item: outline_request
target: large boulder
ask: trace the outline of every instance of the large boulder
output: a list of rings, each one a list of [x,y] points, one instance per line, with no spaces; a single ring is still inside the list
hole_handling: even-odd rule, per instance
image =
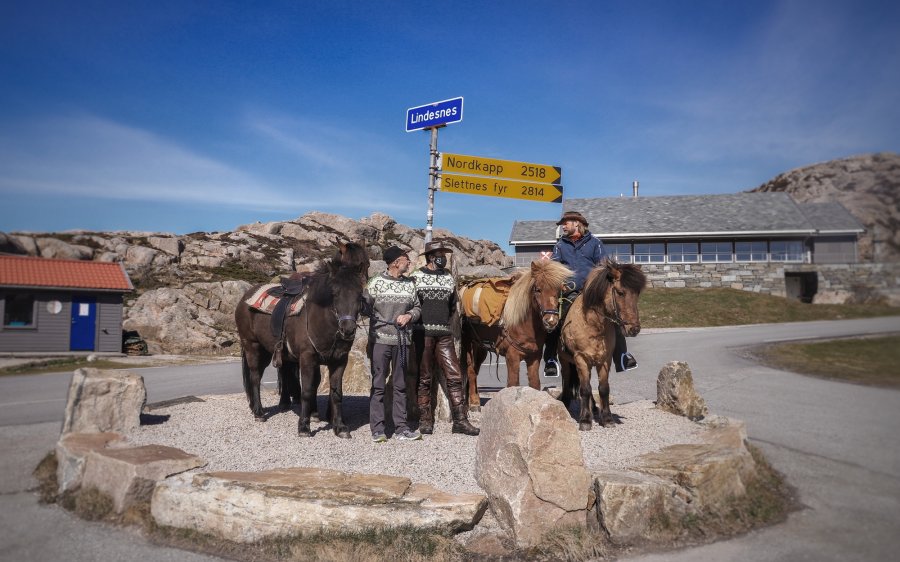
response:
[[[158,482],[169,476],[181,473],[191,469],[204,466],[206,462],[177,448],[159,445],[146,445],[137,447],[99,449],[89,452],[85,460],[81,485],[83,489],[96,489],[111,497],[115,512],[120,513],[134,504],[150,501],[154,489]]]
[[[447,494],[425,484],[414,484],[408,478],[380,475],[369,475],[314,468],[282,468],[259,472],[218,472],[172,477],[158,484],[152,497],[151,514],[158,524],[198,531],[246,544],[264,539],[324,531],[360,532],[374,528],[413,526],[456,532],[472,529],[486,510],[486,499],[480,494]]]
[[[509,387],[499,392],[484,408],[480,435],[476,444],[475,474],[477,482],[487,492],[492,512],[503,527],[507,529],[518,546],[524,548],[538,544],[546,532],[556,527],[586,525],[590,476],[585,467],[577,425],[562,403],[545,393],[526,387]]]
[[[56,445],[58,491],[61,493],[78,488],[81,484],[85,461],[88,454],[105,448],[110,444],[117,443],[124,440],[124,436],[114,432],[105,432],[101,433],[70,433],[62,435]]]
[[[83,368],[75,371],[70,384],[64,418],[62,433],[90,433],[113,432],[127,434],[139,426],[141,411],[146,401],[146,391],[142,377],[129,371]]]
[[[668,363],[660,370],[657,381],[657,407],[664,410],[675,414],[684,416],[692,420],[699,420],[708,415],[709,411],[705,401],[694,388],[693,379],[690,367],[686,362],[674,361]]]
[[[700,518],[727,514],[733,502],[741,500],[746,494],[748,483],[756,477],[757,466],[746,446],[746,429],[742,422],[719,416],[713,416],[702,423],[709,429],[703,435],[701,443],[673,445],[641,456],[626,470],[602,470],[593,473],[593,494],[596,498],[590,521],[597,521],[611,541],[617,544],[661,543],[680,536],[690,524]]]
[[[41,257],[56,259],[89,260],[93,258],[93,249],[86,246],[71,244],[55,238],[37,238],[36,243]]]

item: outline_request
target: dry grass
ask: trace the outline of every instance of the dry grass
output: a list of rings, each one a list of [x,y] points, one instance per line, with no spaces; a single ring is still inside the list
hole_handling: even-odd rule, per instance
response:
[[[357,533],[320,533],[260,541],[252,544],[235,543],[221,538],[183,529],[153,526],[148,534],[155,543],[238,560],[258,562],[343,562],[349,560],[361,560],[377,562],[451,562],[465,560],[464,548],[454,541],[451,536],[436,532],[408,527],[365,531]]]
[[[39,502],[45,504],[51,504],[57,501],[58,484],[57,477],[58,461],[55,452],[51,451],[41,460],[32,473],[38,484],[36,490],[39,494]]]
[[[653,288],[642,292],[639,306],[642,328],[701,327],[822,320],[830,320],[900,315],[900,309],[879,305],[814,305],[774,296],[759,294],[733,289],[714,288],[706,289],[675,289]]]
[[[134,365],[126,363],[103,359],[89,362],[86,357],[82,358],[65,358],[46,360],[0,368],[0,376],[7,375],[25,375],[64,372],[70,372],[80,368],[88,367],[100,369],[122,369],[133,368]]]
[[[772,367],[825,378],[867,385],[892,388],[900,388],[900,335],[885,337],[855,338],[812,342],[776,344],[755,349],[751,353],[755,358]]]

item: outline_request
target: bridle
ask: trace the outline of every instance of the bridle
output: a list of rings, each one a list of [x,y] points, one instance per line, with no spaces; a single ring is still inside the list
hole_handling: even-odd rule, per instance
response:
[[[332,343],[328,351],[329,356],[333,353],[339,340],[347,342],[352,342],[355,338],[355,329],[349,337],[344,335],[340,328],[341,321],[353,321],[357,328],[359,328],[358,320],[359,312],[355,315],[341,315],[336,308],[333,301],[330,308],[333,315],[336,320],[337,326],[336,330],[332,338]],[[321,352],[312,339],[309,327],[309,313],[307,310],[306,319],[306,331],[308,340],[319,357],[324,359],[327,356]],[[360,295],[360,303],[364,302],[362,295]]]
[[[618,302],[616,296],[616,289],[614,283],[610,285],[610,289],[612,293],[611,297],[613,305],[613,316],[612,317],[607,314],[605,307],[602,316],[610,321],[617,326],[624,327],[619,308]]]
[[[555,316],[558,318],[560,317],[560,312],[558,307],[553,309],[544,309],[540,311],[542,323],[544,326],[546,331],[546,324],[544,321],[544,317],[548,315]],[[532,295],[533,297],[539,293],[538,287],[534,286],[532,289]],[[557,326],[559,323],[557,320]]]

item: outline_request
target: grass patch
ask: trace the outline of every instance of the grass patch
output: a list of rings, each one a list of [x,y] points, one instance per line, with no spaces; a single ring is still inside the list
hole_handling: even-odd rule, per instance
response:
[[[542,537],[541,543],[524,553],[523,559],[537,561],[554,561],[577,562],[585,560],[608,559],[613,549],[605,535],[599,532],[589,530],[583,527],[571,527],[569,528],[560,528],[552,530]]]
[[[800,343],[786,343],[764,346],[751,351],[752,355],[766,365],[784,370],[831,379],[879,387],[900,388],[900,334],[886,337],[856,338]]]
[[[408,527],[372,530],[356,533],[319,533],[259,541],[251,544],[238,543],[194,531],[152,525],[149,533],[152,540],[158,544],[239,560],[308,562],[343,562],[347,560],[363,560],[377,562],[405,562],[420,561],[447,562],[466,559],[464,548],[453,540],[451,535]]]
[[[842,305],[809,304],[785,298],[727,288],[693,289],[679,289],[651,288],[642,293],[639,308],[642,328],[698,327],[845,319],[900,315],[900,309],[879,305],[846,304]]]
[[[54,451],[50,451],[39,463],[34,470],[32,474],[38,483],[36,489],[39,495],[39,502],[43,504],[51,504],[56,502],[58,490],[57,472],[58,466],[58,460]]]
[[[101,369],[124,369],[133,368],[134,365],[103,359],[88,362],[86,358],[62,358],[60,359],[46,360],[0,368],[0,376],[9,375],[24,375],[65,372],[87,367]]]

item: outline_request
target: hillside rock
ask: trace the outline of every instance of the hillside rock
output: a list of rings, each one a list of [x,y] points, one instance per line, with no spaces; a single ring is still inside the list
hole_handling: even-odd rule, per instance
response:
[[[162,288],[144,293],[125,312],[123,330],[137,331],[146,342],[150,353],[202,354],[230,352],[233,345],[238,342],[233,311],[243,295],[251,286],[247,281],[222,281],[218,282],[188,284],[181,288]]]
[[[424,247],[424,231],[399,224],[390,216],[377,212],[359,220],[322,212],[310,212],[294,220],[240,225],[233,231],[179,235],[155,232],[101,232],[69,231],[65,233],[0,233],[0,251],[33,256],[123,263],[136,289],[136,295],[125,295],[125,329],[137,331],[148,343],[151,353],[231,353],[237,340],[233,317],[234,307],[244,290],[254,283],[269,282],[273,277],[312,270],[335,254],[339,244],[353,241],[365,245],[373,265],[370,275],[383,268],[382,249],[395,243],[408,251],[414,263]],[[512,265],[512,260],[493,242],[459,237],[444,229],[435,229],[433,237],[445,239],[456,251],[452,264],[461,270],[476,268],[496,271]]]
[[[860,237],[859,246],[860,257],[863,261],[890,262],[900,261],[900,155],[892,153],[878,153],[840,159],[795,169],[779,175],[750,192],[786,192],[798,202],[839,202],[866,227],[866,232]]]

